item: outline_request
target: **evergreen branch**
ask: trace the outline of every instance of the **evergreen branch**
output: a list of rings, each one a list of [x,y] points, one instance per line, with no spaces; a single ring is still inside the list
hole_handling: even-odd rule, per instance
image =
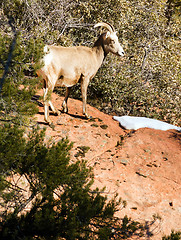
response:
[[[25,208],[34,198],[37,194],[33,193],[32,193],[30,197],[24,202],[19,206],[17,207],[16,211],[15,211],[18,216],[18,212],[19,214],[24,208],[25,210]]]
[[[6,77],[8,73],[9,68],[12,60],[14,48],[15,48],[17,36],[17,33],[13,25],[12,24],[12,20],[9,20],[9,24],[11,27],[14,34],[14,36],[11,44],[9,50],[9,52],[6,64],[5,63],[4,72],[2,78],[0,80],[0,93],[2,90],[2,88]]]
[[[8,184],[10,184],[9,188],[13,190],[19,191],[20,192],[24,191],[25,192],[29,192],[25,189],[20,187],[16,184],[12,184],[14,183],[7,181],[5,178],[4,181]]]

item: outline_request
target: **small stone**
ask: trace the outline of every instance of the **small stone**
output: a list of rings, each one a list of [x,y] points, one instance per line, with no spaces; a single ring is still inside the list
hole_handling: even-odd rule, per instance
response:
[[[136,170],[136,174],[142,177],[147,178],[147,176],[137,171]]]
[[[120,160],[121,164],[122,164],[126,166],[128,164],[128,160],[124,159],[122,159]]]
[[[108,126],[104,124],[99,126],[103,129],[107,129],[108,127]]]
[[[98,125],[96,124],[91,124],[91,127],[98,127]]]
[[[152,167],[152,165],[150,164],[145,165],[148,167]]]
[[[137,210],[137,207],[133,207],[130,209],[134,210]]]
[[[98,118],[98,121],[100,122],[104,121],[102,119]]]

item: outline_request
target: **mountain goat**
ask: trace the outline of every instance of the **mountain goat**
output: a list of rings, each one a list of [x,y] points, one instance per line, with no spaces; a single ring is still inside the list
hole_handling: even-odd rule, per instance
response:
[[[88,85],[90,81],[95,75],[102,64],[104,59],[109,52],[119,56],[123,56],[124,52],[119,42],[114,28],[109,24],[101,22],[95,25],[94,27],[105,27],[108,31],[100,35],[92,48],[87,47],[83,46],[67,47],[47,45],[43,48],[45,53],[43,60],[43,67],[37,71],[38,76],[42,77],[44,81],[44,98],[43,96],[44,103],[44,107],[45,121],[50,124],[51,122],[49,118],[49,106],[50,106],[54,114],[60,115],[60,111],[54,107],[51,101],[51,94],[55,86],[63,86],[67,88],[65,98],[62,105],[64,113],[68,111],[67,106],[67,101],[69,96],[70,90],[72,86],[79,82],[81,83],[81,87],[83,106],[83,113],[87,119],[89,116],[86,110],[87,90]]]

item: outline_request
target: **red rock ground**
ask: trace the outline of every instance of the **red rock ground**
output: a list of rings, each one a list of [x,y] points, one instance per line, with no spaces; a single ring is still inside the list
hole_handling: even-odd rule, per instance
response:
[[[71,152],[71,157],[72,161],[83,158],[87,160],[89,165],[94,167],[95,181],[94,185],[100,188],[106,187],[105,192],[110,200],[116,192],[122,199],[127,201],[127,207],[118,211],[117,215],[121,217],[127,215],[133,219],[141,222],[148,221],[150,225],[154,214],[162,218],[157,220],[150,226],[150,230],[154,235],[149,238],[144,237],[144,239],[160,240],[164,234],[170,234],[171,230],[181,231],[181,133],[174,130],[166,131],[161,131],[150,129],[142,129],[135,131],[130,131],[124,130],[120,127],[118,122],[114,121],[111,116],[105,114],[90,106],[87,106],[88,113],[94,118],[91,120],[86,120],[82,115],[82,102],[77,100],[69,99],[68,105],[69,109],[68,115],[63,113],[59,116],[50,115],[50,119],[53,121],[54,129],[45,124],[43,107],[39,107],[39,112],[36,116],[36,120],[41,127],[47,126],[45,139],[57,142],[63,137],[68,137],[70,141],[74,141],[74,146]],[[63,98],[53,93],[52,99],[56,107],[61,109]],[[80,154],[82,146],[91,148],[83,155]]]

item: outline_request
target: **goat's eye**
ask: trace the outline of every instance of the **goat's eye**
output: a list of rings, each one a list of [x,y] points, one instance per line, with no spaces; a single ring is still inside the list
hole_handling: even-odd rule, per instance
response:
[[[115,42],[115,40],[111,39],[111,43],[114,44]]]

